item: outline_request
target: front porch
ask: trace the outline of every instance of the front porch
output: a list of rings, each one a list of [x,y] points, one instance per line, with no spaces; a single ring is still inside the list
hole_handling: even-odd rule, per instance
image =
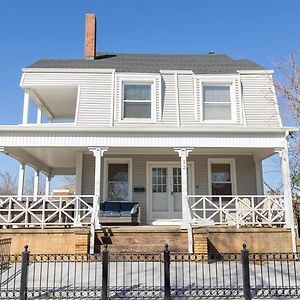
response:
[[[176,225],[177,230],[187,230],[187,246],[191,252],[194,247],[192,238],[193,230],[204,227],[241,228],[267,228],[290,229],[293,237],[293,228],[291,204],[289,196],[289,182],[285,179],[284,185],[285,191],[282,195],[263,194],[262,160],[279,150],[272,148],[136,148],[91,147],[87,148],[27,147],[20,149],[13,147],[6,147],[5,153],[21,161],[18,195],[0,196],[0,226],[13,229],[28,228],[71,228],[88,227],[91,234],[89,249],[93,252],[96,248],[95,239],[97,230],[103,227],[99,218],[100,210],[100,202],[111,201],[132,201],[138,203],[141,214],[141,225]],[[23,195],[24,169],[26,163],[36,168],[37,178],[41,171],[48,175],[46,195],[40,195],[37,186],[34,190],[34,195]],[[76,175],[76,193],[72,195],[51,195],[50,190],[50,179],[56,174]],[[281,152],[283,173],[288,175],[288,162],[284,157],[284,148]],[[104,224],[109,227],[115,224]],[[138,229],[131,227],[132,232]]]

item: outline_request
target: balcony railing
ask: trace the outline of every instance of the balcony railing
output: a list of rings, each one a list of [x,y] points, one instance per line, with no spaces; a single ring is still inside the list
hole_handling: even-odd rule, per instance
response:
[[[78,226],[87,224],[91,224],[92,215],[93,211],[92,206],[94,196],[84,195],[86,196],[70,195],[64,195],[60,196],[54,195],[56,196],[0,196],[0,226],[15,226],[19,227],[38,226],[42,228],[52,226]]]
[[[209,196],[197,195],[188,195],[188,201],[193,225],[207,226],[214,225],[233,225],[237,227],[250,225],[248,226],[258,226],[279,227],[285,225],[284,195],[264,195],[260,196],[254,195],[237,195],[228,196],[228,195]]]

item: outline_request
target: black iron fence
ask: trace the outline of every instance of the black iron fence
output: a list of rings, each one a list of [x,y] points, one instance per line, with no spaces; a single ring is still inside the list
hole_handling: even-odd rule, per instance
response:
[[[173,253],[169,251],[167,245],[162,253],[110,253],[106,247],[101,254],[90,255],[86,254],[61,254],[31,255],[26,247],[22,255],[2,255],[0,270],[0,299],[148,299],[199,299],[216,298],[225,299],[242,297],[246,299],[257,298],[300,298],[300,260],[298,254],[292,253],[277,253],[259,254],[249,253],[245,245],[240,253],[223,254],[217,253],[210,254],[204,253],[191,254],[185,253]]]

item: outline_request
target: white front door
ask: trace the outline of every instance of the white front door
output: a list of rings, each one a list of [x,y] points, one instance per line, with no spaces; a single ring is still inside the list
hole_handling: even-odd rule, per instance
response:
[[[176,164],[168,165],[157,164],[159,165],[152,164],[154,165],[150,165],[150,174],[148,175],[150,179],[149,190],[150,188],[149,199],[150,217],[150,221],[161,220],[178,220],[182,219],[182,204],[181,189],[182,191],[181,182],[181,170],[180,165]],[[188,176],[189,174],[189,168],[188,166]]]

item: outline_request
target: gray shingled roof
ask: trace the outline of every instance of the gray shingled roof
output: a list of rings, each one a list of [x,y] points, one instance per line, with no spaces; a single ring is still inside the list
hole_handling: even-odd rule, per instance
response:
[[[29,68],[74,68],[91,69],[95,68],[114,69],[119,72],[130,72],[153,73],[157,73],[161,70],[191,70],[196,74],[221,74],[236,73],[237,70],[263,70],[265,68],[247,59],[239,60],[235,60],[226,55],[212,54],[214,55],[179,55],[175,54],[170,55],[166,54],[136,54],[114,53],[97,53],[97,56],[95,60],[78,59],[42,59],[27,67]]]

